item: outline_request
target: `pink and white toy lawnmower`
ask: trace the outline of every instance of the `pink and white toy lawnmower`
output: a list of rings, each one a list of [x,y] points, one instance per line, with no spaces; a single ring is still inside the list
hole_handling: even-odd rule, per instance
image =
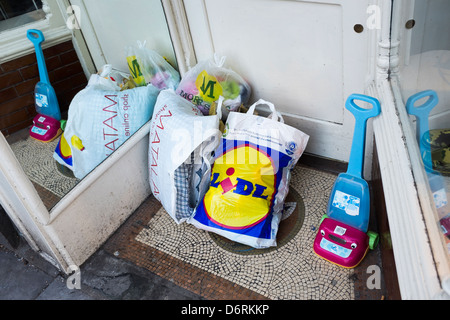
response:
[[[369,222],[370,210],[370,193],[368,184],[362,177],[363,162],[365,147],[366,124],[368,119],[376,116],[382,111],[378,100],[372,97],[353,93],[347,100],[346,107],[355,117],[355,127],[350,157],[347,172],[339,174],[335,182],[328,202],[327,213],[322,219],[313,246],[314,251],[318,256],[343,267],[350,268],[356,267],[364,258],[369,248],[374,249],[378,242],[378,234],[367,230]],[[355,105],[354,100],[360,100],[372,104],[372,109],[365,109]]]

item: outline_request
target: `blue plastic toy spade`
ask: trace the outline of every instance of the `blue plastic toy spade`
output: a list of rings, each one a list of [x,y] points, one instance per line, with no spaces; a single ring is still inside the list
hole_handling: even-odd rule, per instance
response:
[[[335,182],[329,199],[327,216],[336,220],[365,232],[367,232],[370,214],[370,195],[368,183],[362,177],[362,175],[365,147],[367,120],[380,114],[381,110],[380,104],[378,100],[369,96],[358,94],[351,94],[346,102],[346,109],[350,111],[355,117],[355,126],[351,151],[347,171],[348,172],[339,174]],[[355,104],[355,99],[369,103],[373,106],[369,109],[362,108]]]
[[[62,119],[56,94],[53,88],[50,84],[49,78],[41,45],[45,40],[43,33],[39,30],[34,29],[30,29],[26,31],[28,39],[34,44],[36,55],[40,78],[40,80],[35,87],[35,100],[36,112],[39,114],[51,117],[59,121]]]
[[[406,109],[408,114],[416,116],[416,135],[425,169],[429,172],[433,171],[432,166],[432,162],[430,145],[429,124],[429,115],[432,109],[437,105],[439,100],[436,92],[432,90],[427,90],[415,94],[408,98],[406,105]],[[429,97],[424,103],[419,106],[414,105],[420,100]]]

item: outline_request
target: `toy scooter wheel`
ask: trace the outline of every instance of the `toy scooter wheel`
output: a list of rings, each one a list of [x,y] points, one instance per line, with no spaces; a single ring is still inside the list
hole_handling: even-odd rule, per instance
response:
[[[379,240],[379,235],[376,233],[372,231],[368,231],[367,234],[369,238],[369,248],[372,250],[376,248],[378,244]]]

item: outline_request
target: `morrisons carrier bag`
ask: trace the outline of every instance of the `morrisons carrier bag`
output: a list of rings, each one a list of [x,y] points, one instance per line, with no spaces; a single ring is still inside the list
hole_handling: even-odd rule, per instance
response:
[[[226,57],[220,57],[215,54],[213,58],[201,61],[186,73],[181,80],[176,90],[176,93],[193,103],[201,110],[204,115],[208,115],[212,104],[218,101],[219,97],[223,96],[223,105],[226,111],[237,111],[241,105],[247,103],[250,97],[251,89],[248,83],[237,73],[229,68],[225,67],[225,63]]]
[[[211,172],[210,186],[189,222],[198,228],[217,233],[231,240],[257,248],[276,246],[276,237],[285,199],[289,190],[290,171],[296,164],[306,147],[309,136],[301,131],[287,125],[272,103],[260,100],[249,108],[247,113],[231,112],[228,117],[224,135],[215,152],[214,162]],[[263,103],[270,107],[272,113],[268,118],[254,115],[255,106]]]

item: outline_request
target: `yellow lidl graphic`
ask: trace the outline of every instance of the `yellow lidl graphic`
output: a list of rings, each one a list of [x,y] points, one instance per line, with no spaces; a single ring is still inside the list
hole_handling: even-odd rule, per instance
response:
[[[225,227],[235,229],[241,229],[250,227],[260,222],[265,219],[269,212],[275,191],[275,171],[271,160],[269,156],[263,152],[249,145],[244,145],[230,150],[216,160],[212,172],[211,184],[209,189],[204,198],[204,208],[209,218],[216,223]]]
[[[64,132],[61,136],[60,143],[60,148],[61,156],[66,159],[70,157],[71,157],[72,154],[71,149],[67,141],[64,136]]]
[[[196,80],[195,84],[199,91],[199,94],[202,99],[207,102],[213,102],[218,100],[219,96],[223,94],[223,89],[216,77],[209,75],[204,69],[198,76]]]

